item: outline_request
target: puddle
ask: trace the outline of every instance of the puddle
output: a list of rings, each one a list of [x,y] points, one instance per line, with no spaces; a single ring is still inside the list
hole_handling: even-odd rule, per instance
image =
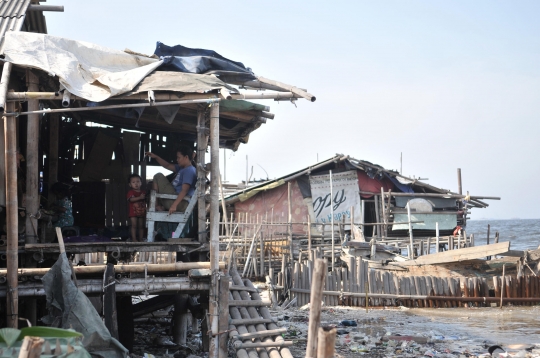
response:
[[[537,319],[540,312],[540,306],[535,306],[527,307],[521,306],[517,307],[504,307],[502,310],[497,307],[473,308],[469,309],[465,308],[421,309],[411,309],[407,311],[407,315],[413,320],[417,317],[422,317],[428,319],[433,327],[443,331],[446,330],[461,332],[460,336],[469,336],[482,337],[488,341],[495,342],[506,345],[524,343],[540,343],[540,320]]]

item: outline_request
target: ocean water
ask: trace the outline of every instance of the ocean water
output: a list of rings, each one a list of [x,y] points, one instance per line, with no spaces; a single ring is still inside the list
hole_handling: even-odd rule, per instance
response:
[[[467,235],[474,234],[476,246],[486,244],[488,223],[490,226],[490,243],[494,243],[495,232],[499,231],[499,242],[511,241],[510,249],[515,250],[537,249],[540,245],[540,219],[510,219],[508,220],[468,220],[466,229]]]

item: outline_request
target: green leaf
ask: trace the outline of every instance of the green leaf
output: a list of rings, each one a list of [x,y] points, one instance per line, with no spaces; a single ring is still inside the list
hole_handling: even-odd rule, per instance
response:
[[[0,329],[0,341],[5,342],[8,347],[10,347],[16,342],[19,337],[21,333],[21,331],[17,329],[11,328],[4,328]]]
[[[77,337],[82,337],[82,334],[73,330],[70,330],[50,327],[40,326],[35,326],[31,327],[26,327],[21,329],[21,337],[27,336],[44,337],[66,338]]]

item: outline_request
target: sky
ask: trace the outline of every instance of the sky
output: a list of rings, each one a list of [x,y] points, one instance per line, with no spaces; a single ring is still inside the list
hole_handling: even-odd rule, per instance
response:
[[[489,209],[473,209],[472,219],[540,218],[539,193],[536,182],[540,175],[540,163],[537,156],[540,151],[540,1],[473,1],[254,1],[110,1],[48,0],[46,5],[65,5],[64,13],[46,13],[48,34],[91,42],[120,50],[127,49],[152,54],[157,41],[172,45],[211,49],[232,60],[242,62],[256,74],[306,89],[317,97],[316,103],[298,99],[295,105],[289,102],[264,101],[276,116],[251,135],[248,143],[234,152],[228,150],[221,154],[221,172],[226,157],[225,180],[235,183],[246,179],[246,159],[255,179],[279,177],[340,153],[398,170],[403,155],[403,174],[428,179],[427,183],[457,192],[457,168],[461,168],[463,189],[476,196],[499,196],[501,201],[489,201]]]

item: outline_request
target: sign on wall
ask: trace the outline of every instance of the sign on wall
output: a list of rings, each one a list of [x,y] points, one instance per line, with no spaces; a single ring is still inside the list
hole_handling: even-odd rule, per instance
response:
[[[356,171],[346,171],[348,172],[332,173],[333,198],[331,198],[330,181],[330,175],[324,175],[310,176],[310,183],[313,205],[312,222],[322,224],[331,222],[332,214],[332,206],[333,204],[334,218],[334,222],[341,222],[345,215],[345,222],[350,224],[351,214],[351,207],[354,207],[354,222],[357,223],[361,222],[361,212],[359,192],[358,179]]]

